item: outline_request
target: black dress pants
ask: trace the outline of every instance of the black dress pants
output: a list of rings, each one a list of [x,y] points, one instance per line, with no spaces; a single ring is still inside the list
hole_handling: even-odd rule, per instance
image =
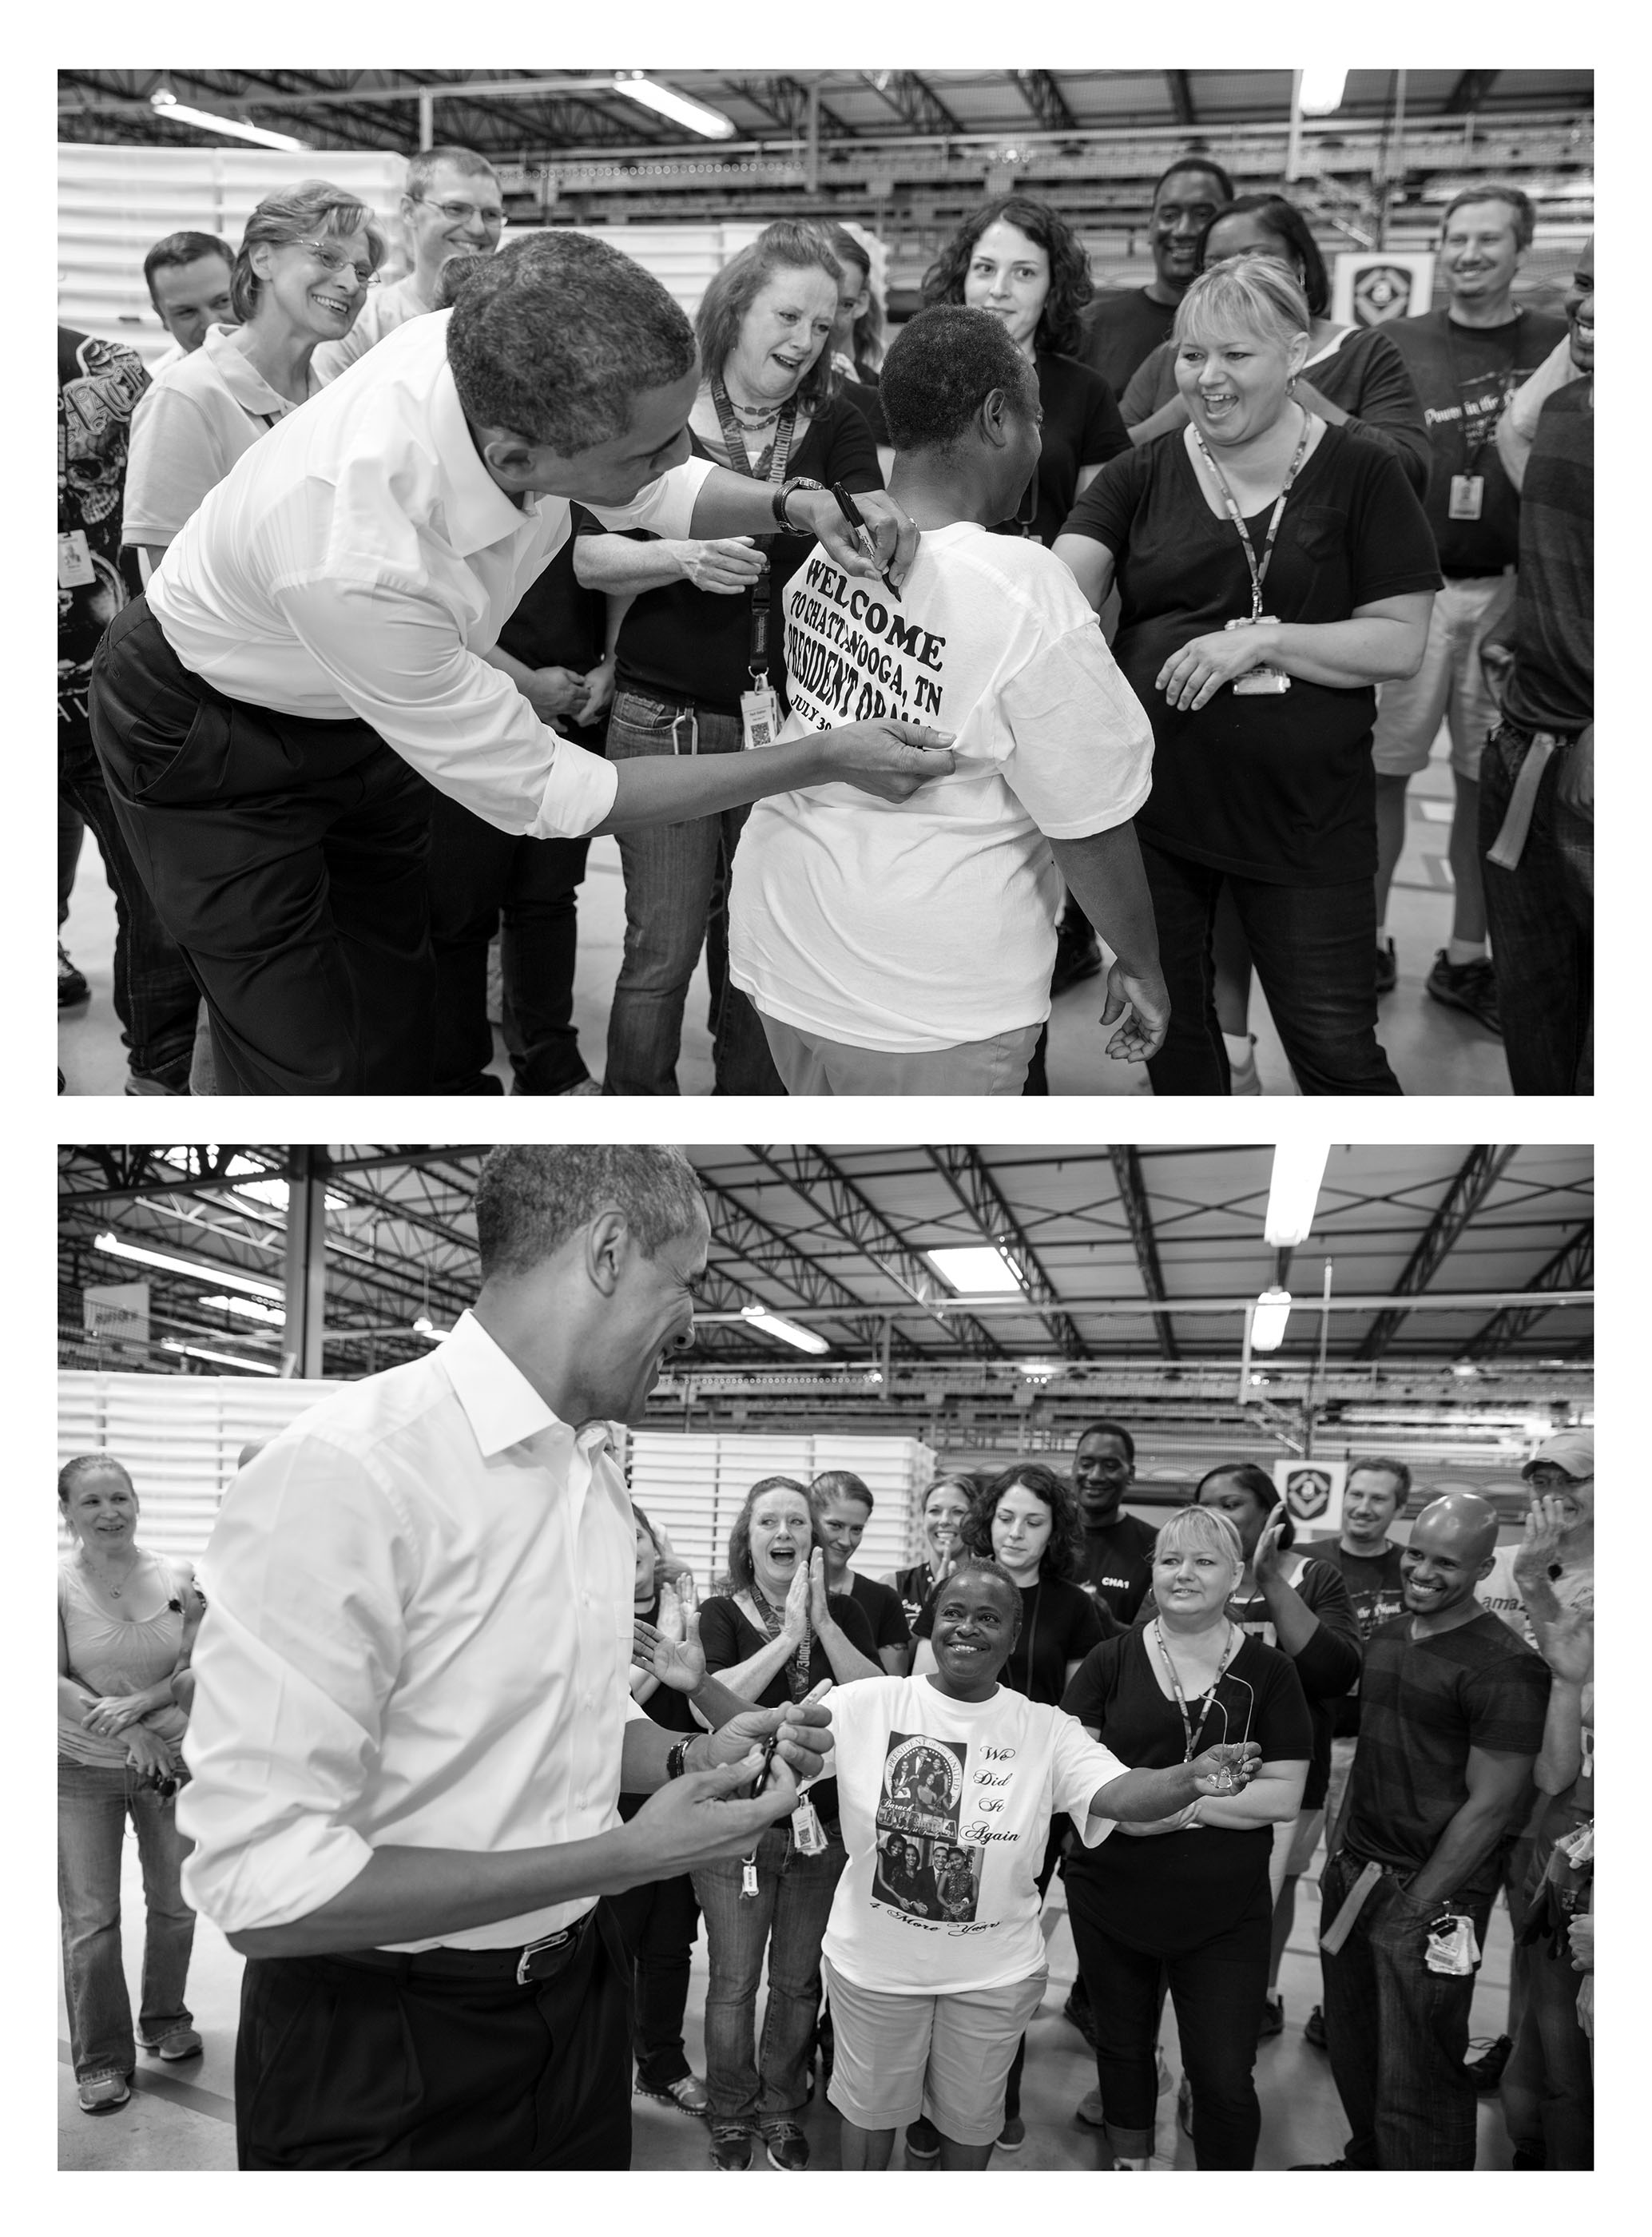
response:
[[[95,656],[89,704],[92,733],[118,823],[161,921],[185,956],[208,1002],[219,1093],[430,1092],[432,1082],[435,976],[428,926],[429,815],[425,784],[362,720],[315,721],[229,699],[181,665],[141,596],[118,614]]]
[[[627,2169],[630,2155],[630,2081],[625,1951],[602,1907],[567,1969],[552,1978],[519,1987],[508,1971],[489,1978],[449,1973],[444,1954],[314,1957],[248,1960],[243,1976],[235,2080],[239,2167],[250,2170]]]

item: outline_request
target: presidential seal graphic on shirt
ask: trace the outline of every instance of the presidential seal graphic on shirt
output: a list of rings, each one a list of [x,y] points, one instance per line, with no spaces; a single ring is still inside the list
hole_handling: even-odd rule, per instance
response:
[[[974,1920],[979,1889],[981,1851],[959,1840],[960,1815],[969,1755],[964,1744],[891,1732],[886,1752],[876,1820],[878,1839],[872,1899],[914,1916],[944,1923]]]

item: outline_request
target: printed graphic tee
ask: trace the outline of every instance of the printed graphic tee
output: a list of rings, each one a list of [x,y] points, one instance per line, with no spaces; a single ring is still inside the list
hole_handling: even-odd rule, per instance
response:
[[[734,861],[729,948],[733,980],[765,1013],[804,1032],[862,1048],[918,1051],[951,1047],[1022,1028],[1047,1018],[1061,881],[1046,840],[1090,836],[1127,822],[1148,799],[1153,736],[1142,708],[1118,670],[1072,575],[1043,547],[962,522],[926,532],[900,594],[843,572],[818,545],[779,601],[793,710],[781,738],[887,716],[955,732],[956,770],[895,806],[840,783],[783,794],[754,807]]]
[[[885,1992],[937,1995],[1014,1984],[1038,1974],[1045,1963],[1036,1875],[1042,1865],[1051,1815],[1068,1811],[1085,1846],[1093,1847],[1112,1830],[1112,1822],[1087,1816],[1090,1797],[1129,1768],[1067,1714],[1003,1686],[984,1703],[955,1701],[923,1678],[888,1678],[835,1687],[824,1697],[833,1719],[840,1819],[849,1860],[836,1891],[823,1951],[850,1982]]]

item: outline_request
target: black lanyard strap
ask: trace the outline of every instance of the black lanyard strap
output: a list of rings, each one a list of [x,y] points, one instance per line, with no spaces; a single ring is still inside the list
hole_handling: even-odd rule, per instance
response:
[[[751,464],[728,393],[721,380],[714,378],[708,386],[732,470],[751,478],[765,480],[777,486],[784,483],[799,412],[796,397],[789,398],[780,409],[773,440],[754,467]],[[771,571],[767,568],[752,585],[747,669],[760,686],[767,675],[769,613],[772,589]],[[760,536],[754,539],[760,550],[768,551],[770,539]]]
[[[1306,454],[1313,424],[1310,415],[1303,409],[1303,430],[1288,472],[1274,506],[1266,537],[1262,558],[1259,567],[1248,527],[1221,466],[1210,452],[1196,426],[1194,431],[1198,447],[1220,486],[1226,510],[1241,538],[1250,575],[1253,596],[1252,621],[1260,620],[1263,615],[1262,591],[1287,498]]]
[[[1182,1723],[1186,1745],[1185,1762],[1194,1760],[1220,1684],[1244,1633],[1230,1625],[1229,1638],[1219,1666],[1203,1700],[1203,1706],[1197,1727],[1193,1725],[1185,1693],[1175,1666],[1164,1642],[1162,1627],[1156,1618],[1151,1627],[1172,1685]]]

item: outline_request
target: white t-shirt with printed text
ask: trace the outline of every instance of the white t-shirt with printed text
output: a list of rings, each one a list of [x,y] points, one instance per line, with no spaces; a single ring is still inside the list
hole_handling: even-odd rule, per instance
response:
[[[1495,1613],[1529,1646],[1537,1644],[1513,1566],[1521,1547],[1518,1541],[1497,1547],[1491,1571],[1475,1584],[1475,1597],[1484,1609]],[[1563,1565],[1561,1575],[1550,1582],[1561,1607],[1594,1616],[1594,1563],[1592,1551],[1586,1560]]]
[[[1113,1822],[1088,1816],[1090,1798],[1128,1768],[1063,1712],[1003,1686],[984,1703],[954,1700],[922,1677],[886,1677],[835,1687],[823,1698],[831,1712],[841,1826],[847,1853],[824,1940],[824,1953],[849,1982],[884,1992],[938,1995],[1004,1986],[1032,1978],[1045,1963],[1037,1882],[1052,1815],[1069,1812],[1085,1845],[1096,1846]]]
[[[1114,663],[1094,615],[1066,567],[1040,545],[957,522],[923,535],[912,569],[898,597],[872,579],[848,577],[818,544],[779,596],[793,711],[780,736],[889,716],[956,733],[957,769],[897,806],[839,783],[778,795],[754,806],[734,860],[729,958],[734,980],[764,1013],[795,1028],[860,1048],[916,1051],[959,1046],[1046,1019],[1062,885],[1047,840],[1091,836],[1129,821],[1149,794],[1153,742],[1147,715]]]

